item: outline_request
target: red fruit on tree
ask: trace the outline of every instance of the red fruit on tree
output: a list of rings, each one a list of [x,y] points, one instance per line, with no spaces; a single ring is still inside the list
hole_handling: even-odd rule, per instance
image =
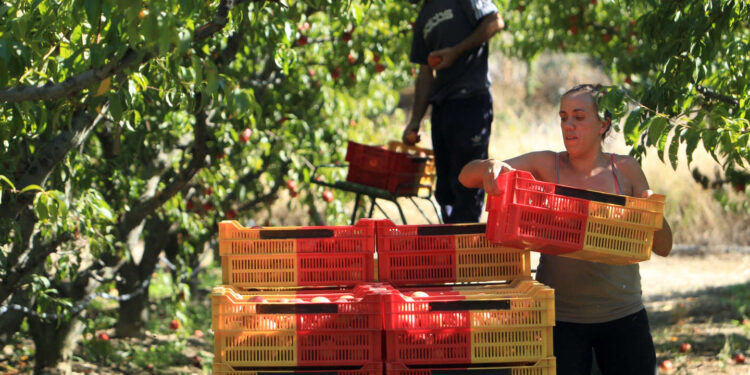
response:
[[[227,156],[226,155],[224,152],[221,152],[216,155],[216,158],[220,160],[221,159],[222,159]]]
[[[323,200],[327,202],[328,203],[332,202],[334,198],[334,196],[332,192],[328,190],[324,190],[326,191],[323,191],[322,196]]]
[[[375,70],[378,74],[379,73],[383,72],[386,68],[384,65],[378,63],[377,65],[376,63]]]
[[[188,201],[186,204],[186,208],[188,211],[192,211],[194,208],[194,203],[192,201]]]
[[[104,332],[102,332],[98,334],[97,338],[102,341],[109,341],[110,339],[110,338],[108,334]]]
[[[685,353],[691,350],[691,348],[692,348],[690,343],[684,342],[686,343],[682,343],[680,347],[680,351],[681,353]]]
[[[179,294],[179,298],[181,301],[185,301],[186,298],[184,290],[181,290]]]
[[[632,84],[632,80],[630,76],[627,76],[624,81],[627,84]]]
[[[518,5],[516,8],[517,11],[519,12],[523,12],[525,9],[526,8],[522,5]]]
[[[315,74],[315,70],[311,68],[309,69],[308,70],[308,75],[310,76],[314,76]]]
[[[286,116],[282,116],[278,121],[278,123],[279,125],[283,125],[288,119]]]
[[[373,53],[373,61],[377,63],[379,62],[381,58],[379,54],[375,53]]]
[[[663,361],[662,362],[659,367],[660,367],[660,369],[667,372],[672,370],[673,368],[673,364],[671,360],[668,359]]]
[[[347,57],[349,63],[353,65],[356,61],[356,59],[353,54],[349,53]]]
[[[307,44],[308,42],[308,38],[306,35],[302,35],[298,38],[297,43],[299,46],[303,46]]]
[[[193,365],[198,368],[201,368],[202,366],[201,360],[202,362],[202,360],[200,356],[199,355],[195,355],[193,358]]]
[[[350,32],[346,32],[342,34],[342,40],[345,42],[347,42],[351,40],[352,38],[352,33]]]
[[[310,24],[308,22],[304,22],[304,23],[298,26],[298,30],[301,31],[306,31],[310,29]]]
[[[214,206],[211,202],[207,202],[203,204],[203,207],[206,212],[207,211],[213,210]]]
[[[202,194],[205,195],[209,196],[212,195],[213,192],[212,187],[202,188]]]
[[[632,52],[634,50],[634,46],[631,44],[629,44],[627,48],[628,53],[629,52]]]
[[[155,369],[154,368],[154,365],[150,363],[148,365],[147,363],[146,369],[151,370]]]
[[[237,211],[233,209],[229,209],[231,210],[227,210],[225,214],[226,218],[230,220],[237,218]]]
[[[603,37],[602,38],[603,42],[608,43],[610,40],[611,42],[612,36],[609,34],[605,34],[601,36]]]
[[[239,138],[242,143],[246,143],[249,141],[250,137],[252,134],[252,130],[249,128],[245,128],[242,133],[241,133]]]
[[[331,71],[331,75],[332,79],[336,80],[338,79],[340,75],[341,69],[340,67],[336,67]]]
[[[569,31],[570,31],[572,35],[577,35],[578,31],[578,30],[577,26],[573,25],[571,25]]]
[[[292,180],[287,180],[286,183],[287,187],[290,191],[297,192],[297,185],[296,181]]]
[[[740,353],[738,353],[734,355],[733,359],[736,364],[743,364],[746,362],[746,358],[744,354]]]
[[[428,64],[433,68],[434,68],[439,65],[442,61],[443,60],[441,56],[434,55],[430,55],[429,57],[428,55]]]
[[[591,0],[591,4],[594,5],[598,4],[597,3],[597,0]]]
[[[173,319],[170,323],[170,329],[175,330],[176,330],[180,328],[180,324],[179,320],[175,319]]]
[[[412,76],[416,77],[417,75],[417,73],[416,68],[412,67],[411,70],[411,72]]]
[[[203,338],[204,336],[204,332],[202,330],[196,329],[193,334],[196,338]]]
[[[569,23],[572,25],[577,23],[577,16],[574,15],[569,17]]]
[[[746,186],[745,182],[738,182],[733,185],[735,191],[739,193],[743,193],[745,191],[746,187]]]

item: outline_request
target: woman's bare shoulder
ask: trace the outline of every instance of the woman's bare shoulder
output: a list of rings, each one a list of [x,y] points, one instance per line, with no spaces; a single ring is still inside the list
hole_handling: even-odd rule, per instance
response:
[[[615,161],[618,169],[625,173],[630,174],[638,172],[638,173],[642,173],[642,168],[638,160],[629,155],[613,154],[615,157]]]

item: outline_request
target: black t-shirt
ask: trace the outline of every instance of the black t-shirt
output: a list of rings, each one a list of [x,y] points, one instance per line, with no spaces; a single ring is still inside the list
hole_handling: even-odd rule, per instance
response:
[[[485,16],[497,12],[496,6],[489,0],[426,0],[420,11],[414,27],[410,60],[415,63],[427,65],[429,52],[457,45],[471,34]],[[477,48],[469,51],[458,57],[450,68],[438,70],[429,97],[430,103],[439,103],[445,99],[467,97],[488,92],[491,83],[488,70],[488,43],[485,42]]]

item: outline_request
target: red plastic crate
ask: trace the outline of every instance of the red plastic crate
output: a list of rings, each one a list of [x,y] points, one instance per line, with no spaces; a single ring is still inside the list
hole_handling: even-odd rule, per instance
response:
[[[525,280],[502,286],[454,287],[450,290],[444,287],[422,289],[414,292],[393,294],[386,298],[384,309],[386,337],[386,360],[415,366],[426,365],[494,363],[535,361],[552,355],[552,328],[554,324],[554,290],[535,281]]]
[[[261,287],[316,286],[349,286],[374,280],[375,220],[362,219],[354,226],[281,227],[273,228],[245,228],[235,221],[224,221],[219,224],[219,244],[222,261],[222,282],[226,284],[244,288]]]
[[[555,195],[555,184],[536,181],[530,173],[523,171],[512,171],[500,175],[497,180],[500,194],[496,196],[488,195],[487,206],[488,215],[487,236],[490,241],[510,246],[535,250],[555,254],[561,254],[581,249],[584,241],[588,211],[588,200]]]
[[[530,261],[529,252],[492,243],[487,240],[485,224],[400,225],[396,225],[388,220],[379,220],[376,225],[379,281],[392,283],[394,285],[416,285],[425,284],[508,280],[517,278],[530,276]]]
[[[436,172],[434,165],[434,157],[432,151],[396,142],[390,142],[387,148],[379,146],[370,146],[348,141],[346,159],[349,163],[347,181],[386,190],[393,194],[402,195],[418,194],[423,195],[430,192],[434,183]]]
[[[213,369],[213,374],[230,375],[272,375],[276,374],[281,375],[285,374],[314,375],[383,375],[383,362],[375,362],[358,368],[338,369],[285,369],[270,368],[258,369],[239,367],[236,369],[226,365],[218,364],[214,364]]]
[[[225,365],[234,369],[256,367],[316,367],[329,366],[333,367],[362,366],[382,359],[382,294],[366,287],[359,287],[351,291],[309,291],[302,293],[286,292],[244,292],[228,286],[214,288],[212,295],[212,329],[215,334],[215,364]],[[329,301],[314,299],[324,297]]]
[[[554,357],[550,357],[531,363],[501,364],[491,366],[471,367],[473,366],[450,367],[415,367],[400,363],[386,363],[386,375],[556,375],[556,361]]]
[[[613,264],[627,264],[649,259],[654,232],[662,227],[664,204],[664,196],[656,195],[648,199],[630,197],[587,190],[535,180],[531,174],[525,171],[512,171],[500,175],[496,180],[501,194],[488,196],[487,205],[488,216],[487,237],[491,242],[557,255]]]

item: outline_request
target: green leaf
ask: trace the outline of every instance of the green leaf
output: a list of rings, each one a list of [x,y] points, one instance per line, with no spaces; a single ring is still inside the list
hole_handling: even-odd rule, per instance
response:
[[[638,140],[639,126],[642,113],[642,108],[636,108],[629,114],[626,120],[623,130],[626,139],[627,145],[634,145]]]
[[[662,135],[663,131],[670,124],[667,118],[661,116],[657,116],[652,118],[649,124],[648,129],[647,145],[651,146],[656,145]]]
[[[26,192],[35,190],[38,191],[44,191],[43,188],[38,185],[34,184],[32,184],[23,188],[20,192],[21,193],[26,193]]]
[[[3,175],[0,175],[0,182],[4,182],[9,186],[11,190],[15,190],[15,186],[11,181],[10,179]]]
[[[674,171],[677,167],[677,159],[680,142],[681,136],[683,129],[681,126],[677,126],[674,134],[671,140],[668,153],[669,161]]]
[[[87,17],[87,19],[91,27],[95,29],[99,27],[100,22],[101,6],[101,0],[85,0],[84,5],[85,10]]]

